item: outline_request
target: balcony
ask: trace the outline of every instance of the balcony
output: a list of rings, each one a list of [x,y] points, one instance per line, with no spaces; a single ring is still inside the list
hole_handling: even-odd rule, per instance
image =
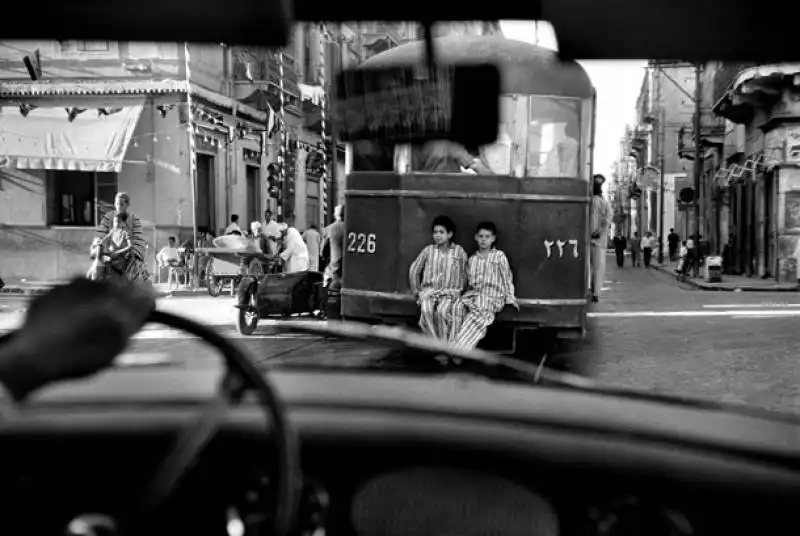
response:
[[[694,128],[690,127],[681,127],[678,132],[678,146],[677,150],[679,158],[690,160],[694,160],[696,151],[695,147],[694,132]],[[701,127],[701,137],[702,149],[715,146],[722,147],[725,141],[725,124],[720,125],[706,125]]]
[[[786,89],[796,89],[800,84],[800,63],[788,64],[763,64],[747,68],[736,74],[724,93],[714,105],[713,110],[715,114],[738,124],[743,124],[749,122],[757,109],[770,110],[774,106],[779,103]]]
[[[278,52],[271,49],[235,47],[233,57],[233,77],[237,89],[236,93],[241,102],[254,106],[263,112],[267,102],[276,112],[280,107],[280,61]],[[283,71],[284,101],[287,105],[300,106],[300,93],[298,85],[298,75],[295,60],[290,54],[283,52]]]

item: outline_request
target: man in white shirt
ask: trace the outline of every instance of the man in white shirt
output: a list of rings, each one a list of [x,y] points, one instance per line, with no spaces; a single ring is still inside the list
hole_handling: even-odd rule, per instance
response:
[[[345,235],[345,225],[344,221],[345,213],[345,209],[344,205],[338,205],[334,211],[334,215],[335,221],[324,229],[324,242],[328,247],[328,266],[325,268],[324,277],[325,286],[337,290],[341,289],[342,269],[342,262],[344,249]],[[325,245],[323,245],[323,250],[325,249]]]
[[[277,252],[277,240],[279,240],[281,236],[281,225],[273,219],[273,215],[271,210],[265,210],[265,218],[262,227],[262,232],[267,239],[267,243],[270,249],[269,254],[274,256]]]
[[[163,247],[159,252],[156,257],[159,268],[169,267],[178,264],[179,260],[179,252],[176,246],[176,238],[172,236],[168,238],[168,245]]]
[[[284,260],[284,273],[290,273],[307,271],[309,268],[309,254],[308,249],[299,232],[292,224],[282,224],[283,249],[279,255]]]
[[[643,252],[644,267],[649,268],[652,256],[652,254],[656,240],[653,236],[652,232],[648,231],[645,236],[642,240],[641,244]]]
[[[307,245],[309,260],[308,270],[318,272],[319,270],[319,263],[321,248],[321,237],[315,224],[311,224],[307,230],[303,234],[303,239]]]
[[[241,229],[239,225],[239,217],[236,213],[231,216],[231,222],[225,230],[224,233],[226,235],[238,234],[239,236],[243,236],[244,234]]]
[[[600,174],[594,174],[593,179],[593,194],[590,209],[590,223],[591,235],[590,258],[591,277],[590,284],[593,302],[598,302],[602,286],[604,282],[606,265],[606,248],[608,241],[608,234],[612,221],[612,210],[609,202],[603,197],[602,188],[606,178]]]
[[[281,233],[281,225],[274,220],[272,210],[265,210],[265,218],[262,227],[262,232],[268,237],[279,237]]]

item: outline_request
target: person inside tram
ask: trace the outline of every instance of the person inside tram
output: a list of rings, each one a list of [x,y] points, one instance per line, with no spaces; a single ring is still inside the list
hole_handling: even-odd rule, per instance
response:
[[[578,139],[579,135],[579,127],[573,122],[562,123],[562,130],[555,135],[557,141],[549,152],[545,164],[545,176],[570,177],[577,177],[578,165],[579,143]]]
[[[352,167],[354,171],[370,171],[389,172],[393,171],[395,149],[393,145],[385,142],[372,140],[361,140],[352,142],[352,154],[353,156]]]
[[[481,158],[467,150],[462,144],[448,140],[433,140],[420,145],[413,146],[411,167],[413,172],[436,173],[457,173],[472,172],[482,175],[492,175],[492,171],[482,162]]]
[[[420,308],[419,325],[424,334],[445,340],[450,339],[454,305],[467,283],[467,254],[461,246],[452,241],[456,229],[453,221],[447,216],[441,215],[434,218],[431,227],[433,243],[424,248],[409,268],[409,282],[411,291],[415,297]]]
[[[494,174],[501,175],[511,175],[512,170],[511,165],[513,141],[509,131],[509,126],[507,122],[501,122],[498,137],[496,141],[492,144],[485,145],[480,148],[480,155],[482,163]]]

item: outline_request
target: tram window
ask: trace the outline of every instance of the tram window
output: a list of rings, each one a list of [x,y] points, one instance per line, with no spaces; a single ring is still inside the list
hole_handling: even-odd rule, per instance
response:
[[[450,140],[434,140],[421,144],[415,144],[410,147],[410,172],[435,173],[475,173],[483,175],[492,173],[481,160],[477,148],[468,148],[461,144]]]
[[[441,173],[515,176],[519,178],[554,177],[588,178],[589,147],[591,130],[591,103],[577,98],[521,95],[503,95],[500,100],[500,121],[497,140],[492,144],[471,148],[450,141],[440,140],[409,146],[398,146],[395,155],[395,168],[398,173]]]
[[[582,160],[581,117],[582,100],[573,98],[542,96],[531,96],[528,115],[526,169],[524,174],[528,177],[578,177],[582,175],[581,164]]]
[[[362,140],[351,143],[350,149],[352,156],[352,171],[367,171],[392,172],[394,168],[394,145],[383,142],[371,140]]]
[[[511,175],[514,168],[514,158],[513,154],[515,126],[520,115],[518,101],[525,97],[513,96],[502,96],[500,110],[501,122],[499,126],[497,141],[493,144],[476,147],[466,147],[453,141],[439,140],[411,146],[406,149],[398,151],[398,172],[471,174],[486,175]],[[528,117],[522,114],[520,118],[523,126]],[[520,166],[520,177],[524,167]]]

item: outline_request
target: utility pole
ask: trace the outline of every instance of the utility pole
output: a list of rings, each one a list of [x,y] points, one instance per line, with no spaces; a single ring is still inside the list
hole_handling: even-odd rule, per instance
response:
[[[655,132],[658,140],[657,147],[658,152],[657,156],[659,163],[660,172],[659,187],[659,214],[658,245],[659,249],[658,256],[658,262],[663,265],[664,261],[664,219],[665,213],[664,206],[665,184],[665,153],[663,145],[666,137],[665,132],[666,126],[665,107],[661,105],[661,86],[660,77],[653,81],[657,84],[656,88],[658,117],[655,125],[657,128]],[[655,69],[652,72],[655,76],[657,72]]]
[[[694,133],[695,157],[693,170],[695,197],[694,195],[695,223],[695,236],[700,236],[700,193],[702,164],[701,133],[701,118],[702,84],[701,75],[703,66],[699,62],[695,67],[695,98]],[[695,238],[695,248],[699,251],[699,241]]]

